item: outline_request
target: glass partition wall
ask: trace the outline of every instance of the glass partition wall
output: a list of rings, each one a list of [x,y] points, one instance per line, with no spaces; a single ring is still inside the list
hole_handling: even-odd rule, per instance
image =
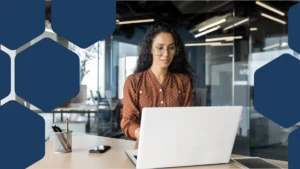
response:
[[[217,11],[217,16],[210,16],[210,12],[207,12],[207,17],[214,21],[214,23],[218,23],[210,30],[214,30],[205,36],[205,41],[206,44],[205,49],[205,64],[206,68],[205,77],[205,82],[207,93],[207,106],[243,106],[243,111],[234,146],[233,153],[246,155],[250,155],[249,137],[250,139],[249,130],[249,115],[248,96],[247,69],[243,66],[247,63],[248,49],[248,30],[249,20],[247,14],[247,9],[245,5],[237,2],[227,2],[217,8],[213,9]],[[209,2],[207,9],[210,9]]]

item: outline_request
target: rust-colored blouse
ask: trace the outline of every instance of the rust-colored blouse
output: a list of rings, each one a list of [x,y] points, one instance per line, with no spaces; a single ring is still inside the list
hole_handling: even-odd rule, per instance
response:
[[[169,107],[190,106],[194,105],[191,85],[190,80],[187,75],[180,74],[176,74],[168,73],[161,85],[150,68],[146,71],[129,75],[126,80],[124,86],[123,111],[123,117],[121,121],[121,126],[122,130],[128,139],[132,140],[135,139],[134,131],[140,126],[142,109],[145,107]]]

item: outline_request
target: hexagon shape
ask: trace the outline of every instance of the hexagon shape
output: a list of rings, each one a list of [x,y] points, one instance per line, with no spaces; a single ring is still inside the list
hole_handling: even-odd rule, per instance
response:
[[[51,38],[45,38],[24,51],[23,51],[16,56],[15,63],[16,70],[15,71],[15,91],[18,96],[39,108],[43,111],[48,112],[70,100],[76,96],[79,92],[80,82],[80,67],[79,58],[76,54],[50,39]]]
[[[0,100],[3,99],[10,94],[11,88],[11,63],[10,56],[2,51],[0,51],[0,76],[1,80],[0,87]]]
[[[300,24],[299,20],[300,12],[300,3],[297,3],[297,4],[293,6],[289,9],[288,16],[288,38],[289,46],[290,48],[298,53],[300,53],[300,45],[299,47],[300,39]]]
[[[86,48],[90,46],[100,40],[106,37],[114,31],[116,27],[116,0],[99,0],[89,1],[88,3],[84,0],[76,0],[78,1],[70,0],[52,0],[52,10],[51,17],[52,23],[51,25],[54,32],[63,37],[67,39],[78,46],[82,48]]]
[[[11,0],[7,1],[0,1],[0,16],[2,16],[0,22],[1,22],[0,33],[0,43],[11,50],[15,50],[41,34],[45,31],[45,0],[31,0],[29,4],[27,1],[21,0]]]
[[[289,134],[288,143],[288,163],[289,161],[288,166],[289,164],[288,168],[291,169],[298,169],[300,165],[299,159],[300,143],[299,145],[300,139],[300,130],[299,128],[293,131],[293,132]]]
[[[290,133],[289,138],[288,155],[289,166],[287,167],[290,169],[298,169],[299,167],[299,159],[300,143],[299,145],[300,139],[300,130],[299,128]]]
[[[300,109],[299,105],[300,95],[300,80],[299,76],[300,68],[300,61],[296,58],[288,54],[284,54],[270,62],[256,71],[254,75],[254,106],[257,111],[271,120],[280,125],[284,127],[289,127],[300,121]]]
[[[0,112],[2,120],[3,119],[0,125],[2,129],[2,139],[0,139],[1,157],[1,168],[26,168],[36,162],[43,158],[45,154],[45,121],[41,116],[34,112],[26,108],[15,101],[10,101],[0,107]],[[14,160],[17,159],[17,162]]]

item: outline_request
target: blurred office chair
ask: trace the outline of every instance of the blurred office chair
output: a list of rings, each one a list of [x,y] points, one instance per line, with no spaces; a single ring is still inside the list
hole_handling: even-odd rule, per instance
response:
[[[100,111],[102,115],[102,117],[105,121],[109,121],[110,115],[111,117],[111,112],[110,107],[111,107],[109,102],[107,98],[106,97],[102,97],[99,91],[96,91],[98,99],[98,106],[101,107],[99,106],[104,107],[108,108],[106,109],[99,109],[99,113]]]
[[[104,104],[108,103],[108,101],[107,97],[102,97],[99,91],[96,91],[97,95],[97,99],[99,104]]]
[[[195,102],[195,106],[206,106],[206,97],[207,89],[205,88],[196,88],[196,95]]]
[[[123,101],[121,100],[117,108],[116,113],[116,117],[118,124],[120,124],[123,116]],[[125,136],[125,135],[121,129],[119,129],[121,130],[117,132],[112,135],[111,138],[118,138],[127,139]]]
[[[93,91],[91,89],[90,91],[91,96],[90,99],[92,100],[93,104],[94,105],[99,108],[99,109],[97,113],[97,117],[103,119],[104,121],[108,121],[110,117],[110,109],[109,111],[110,105],[107,99],[106,98],[102,98],[100,92],[98,91],[96,91],[97,95],[97,97],[94,97]]]
[[[91,94],[90,98],[92,101],[94,105],[96,105],[96,101],[94,95],[93,96],[93,92],[94,91],[90,90],[90,94]]]

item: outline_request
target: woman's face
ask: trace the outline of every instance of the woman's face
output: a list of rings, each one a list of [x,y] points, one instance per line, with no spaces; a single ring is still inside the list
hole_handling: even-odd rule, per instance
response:
[[[172,61],[174,57],[176,52],[176,48],[174,40],[171,34],[169,33],[159,33],[153,40],[152,47],[152,51],[151,53],[153,57],[153,63],[151,64],[155,64],[158,67],[165,69],[168,68]]]

